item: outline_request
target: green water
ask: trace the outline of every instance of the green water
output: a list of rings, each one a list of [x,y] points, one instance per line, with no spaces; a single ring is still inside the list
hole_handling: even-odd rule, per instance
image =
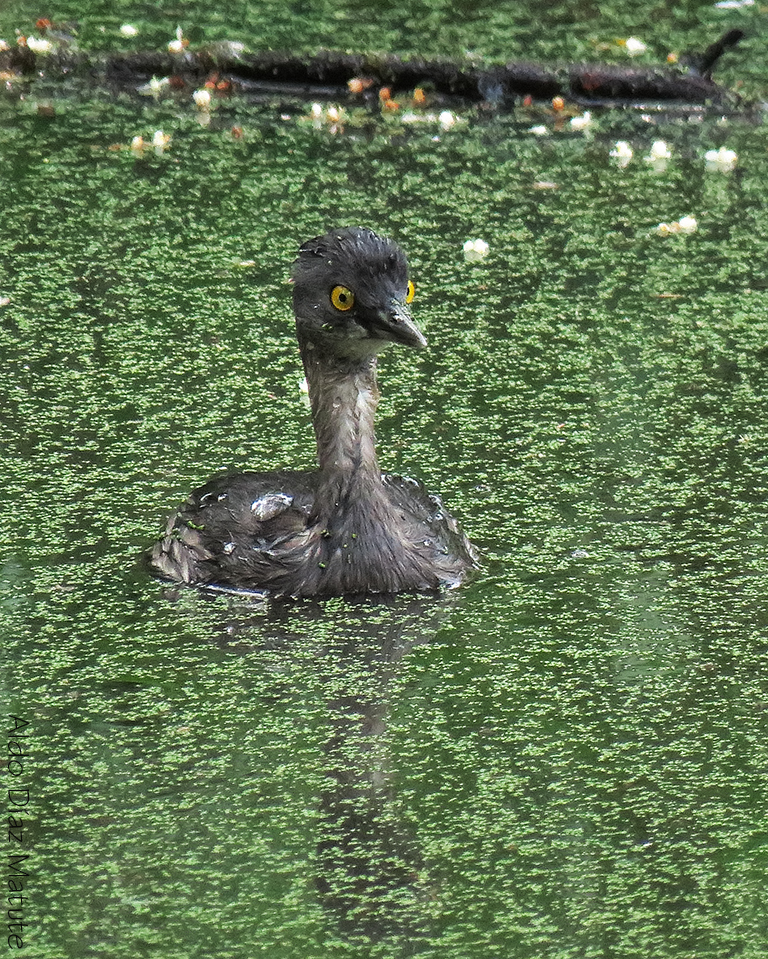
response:
[[[768,136],[762,122],[606,112],[584,134],[558,129],[539,111],[496,117],[468,113],[450,130],[388,118],[352,117],[342,132],[308,122],[309,104],[220,101],[207,128],[186,95],[159,100],[46,86],[46,80],[0,99],[0,434],[3,681],[9,713],[30,721],[22,773],[2,788],[29,788],[22,842],[9,841],[6,852],[26,854],[24,955],[38,959],[424,957],[439,959],[759,959],[768,942],[767,661],[768,221]],[[415,474],[443,496],[483,552],[485,568],[474,583],[445,597],[283,605],[166,592],[136,561],[185,492],[220,468],[309,467],[314,454],[285,280],[298,243],[334,225],[362,222],[395,237],[408,252],[417,289],[414,310],[431,344],[426,354],[391,351],[382,358],[379,445],[384,468]],[[165,153],[131,151],[131,139],[161,129],[173,137]],[[704,153],[723,144],[739,155],[731,173],[705,169]],[[673,155],[663,172],[642,160],[655,139],[667,140]],[[661,236],[655,227],[690,214],[698,220],[695,234]],[[484,261],[465,263],[461,245],[478,236],[490,244]],[[608,154],[616,139],[629,140],[636,154],[624,170]],[[721,15],[702,5],[699,10],[698,37]]]

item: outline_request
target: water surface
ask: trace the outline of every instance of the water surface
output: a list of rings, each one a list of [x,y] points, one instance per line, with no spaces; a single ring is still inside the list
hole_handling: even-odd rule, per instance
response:
[[[528,132],[543,117],[464,115],[454,127],[357,116],[336,132],[308,120],[309,104],[222,101],[205,127],[188,99],[66,95],[40,113],[35,91],[0,101],[3,212],[0,328],[2,413],[4,682],[11,712],[32,722],[24,781],[29,787],[29,955],[43,957],[401,957],[759,957],[766,941],[766,511],[768,156],[762,123],[607,113],[583,134],[545,119],[546,136]],[[390,352],[381,361],[380,452],[384,468],[416,475],[442,495],[484,553],[484,570],[472,585],[445,597],[283,604],[169,592],[146,576],[137,560],[185,492],[220,468],[307,467],[314,456],[285,280],[298,243],[335,225],[358,222],[394,236],[409,253],[428,353]],[[725,144],[739,155],[732,172],[707,170],[703,153]],[[660,235],[657,225],[691,215],[699,222],[693,234]],[[165,152],[130,150],[132,137],[173,136]],[[663,172],[642,159],[660,137],[673,153]],[[485,260],[466,264],[461,245],[478,236],[490,244]],[[630,141],[636,156],[623,170],[608,155],[617,138]]]

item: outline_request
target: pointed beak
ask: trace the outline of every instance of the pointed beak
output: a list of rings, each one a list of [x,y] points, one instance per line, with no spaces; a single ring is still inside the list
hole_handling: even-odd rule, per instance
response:
[[[389,310],[382,310],[377,314],[375,327],[377,333],[381,338],[405,345],[417,348],[424,348],[428,344],[426,339],[414,321],[406,305],[394,300]]]

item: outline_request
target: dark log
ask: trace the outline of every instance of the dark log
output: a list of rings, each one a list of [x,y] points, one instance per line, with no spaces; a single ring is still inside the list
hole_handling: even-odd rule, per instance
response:
[[[569,95],[576,100],[603,101],[679,101],[687,103],[702,103],[713,100],[720,102],[725,99],[725,92],[708,78],[694,74],[681,75],[665,71],[635,68],[625,68],[605,66],[580,66],[571,69],[569,81]]]
[[[350,96],[347,85],[352,78],[369,78],[376,87],[389,86],[406,92],[420,86],[436,94],[473,101],[488,101],[501,105],[523,95],[542,100],[558,96],[584,103],[637,103],[656,101],[701,104],[708,102],[724,103],[735,98],[711,79],[712,69],[724,52],[737,44],[744,34],[732,29],[701,54],[688,57],[688,72],[672,69],[588,65],[554,68],[519,61],[491,67],[445,60],[403,59],[393,55],[362,55],[323,50],[311,56],[271,52],[240,54],[231,43],[176,55],[164,52],[143,52],[109,55],[70,53],[64,47],[42,57],[24,46],[0,53],[0,68],[29,76],[39,71],[48,76],[90,73],[96,80],[123,87],[135,87],[154,77],[172,76],[192,85],[214,73],[244,89],[270,90],[273,94],[312,92],[312,96]]]

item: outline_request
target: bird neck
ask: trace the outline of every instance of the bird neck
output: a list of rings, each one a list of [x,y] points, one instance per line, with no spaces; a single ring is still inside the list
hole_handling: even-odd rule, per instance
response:
[[[366,502],[377,496],[381,486],[381,475],[375,449],[374,417],[379,398],[376,376],[377,361],[375,355],[359,359],[345,359],[329,355],[312,343],[305,343],[302,351],[315,429],[320,477],[315,510],[318,517]]]

